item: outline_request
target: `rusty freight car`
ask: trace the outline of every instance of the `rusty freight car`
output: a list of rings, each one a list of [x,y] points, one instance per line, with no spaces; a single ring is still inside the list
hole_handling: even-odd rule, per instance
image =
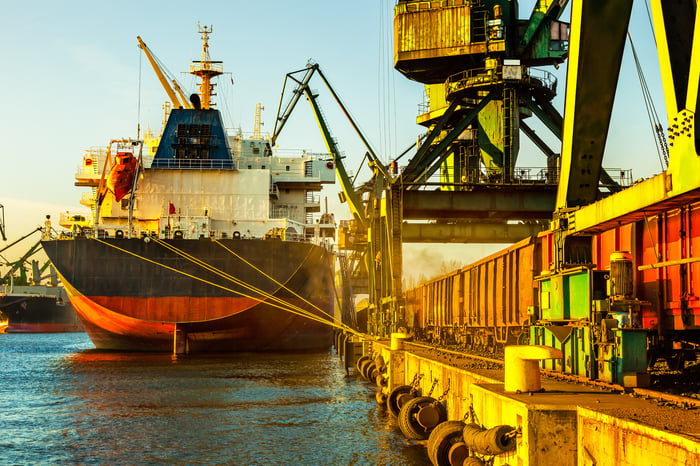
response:
[[[533,310],[537,308],[537,293],[533,286],[534,278],[541,273],[541,238],[531,236],[501,251],[453,272],[427,282],[406,292],[406,304],[407,322],[412,325],[414,332],[432,341],[461,344],[469,348],[484,348],[514,343],[525,339]]]

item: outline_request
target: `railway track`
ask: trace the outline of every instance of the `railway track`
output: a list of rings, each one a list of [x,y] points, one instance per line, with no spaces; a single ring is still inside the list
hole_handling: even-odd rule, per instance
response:
[[[598,387],[607,390],[653,399],[660,403],[672,404],[685,409],[695,409],[700,408],[700,360],[690,362],[681,370],[670,370],[663,360],[656,363],[650,370],[651,380],[651,388],[625,388],[619,385],[588,379],[574,375],[541,369],[541,373],[547,377],[558,380]],[[490,352],[468,350],[455,346],[438,345],[421,342],[406,342],[406,347],[431,353],[435,357],[468,370],[473,369],[503,370],[505,363],[502,354],[495,354]]]

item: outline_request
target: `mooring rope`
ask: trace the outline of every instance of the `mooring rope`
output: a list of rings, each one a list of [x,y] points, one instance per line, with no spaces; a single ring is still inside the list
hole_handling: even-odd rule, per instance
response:
[[[230,281],[251,291],[262,295],[277,302],[304,313],[308,313],[313,316],[320,319],[325,319],[317,316],[309,311],[286,301],[272,294],[243,281],[234,276],[227,273],[217,268],[162,240],[154,238],[157,243],[177,254],[204,268],[209,271],[214,273]],[[328,317],[332,319],[332,315]]]
[[[207,280],[158,262],[139,255],[127,250],[101,240],[97,238],[91,238],[103,244],[140,259],[171,271],[184,275],[188,277],[244,297],[252,299],[261,303],[264,302],[269,305],[301,316],[309,318],[328,325],[334,326],[335,324],[306,311],[307,314],[273,303],[266,302],[267,300],[262,298],[246,294],[219,284]]]
[[[321,308],[310,302],[305,298],[301,296],[293,290],[287,287],[282,283],[278,281],[273,277],[266,273],[256,266],[232,250],[227,247],[222,243],[217,240],[213,241],[218,244],[222,247],[227,251],[246,264],[285,290],[291,293],[309,305],[316,309],[323,314],[327,315],[329,318],[333,319],[333,317]],[[305,259],[307,259],[310,253],[310,251]],[[302,266],[300,264],[299,268]]]
[[[262,290],[218,269],[159,239],[155,238],[150,238],[173,252],[214,273],[244,288],[262,295],[263,297],[254,296],[230,288],[158,262],[97,238],[90,238],[100,243],[142,260],[163,268],[235,294],[270,306],[332,327],[341,329],[360,336],[363,335],[345,324],[324,318]]]
[[[237,278],[211,265],[206,263],[195,257],[160,239],[156,239],[159,244],[197,264],[204,268],[232,281],[237,284],[257,293],[265,295],[269,295],[270,299],[273,299],[300,311],[318,317],[309,311],[300,307],[289,303],[254,286],[244,282]],[[283,284],[232,250],[228,248],[222,243],[217,240],[213,241],[218,244],[237,258],[242,261],[268,279],[285,290],[291,293],[329,318],[328,322],[333,322],[334,327],[345,330],[356,335],[362,335],[343,322],[337,323],[333,316],[322,309]],[[304,260],[311,254],[309,252]],[[301,263],[297,269],[301,268]]]

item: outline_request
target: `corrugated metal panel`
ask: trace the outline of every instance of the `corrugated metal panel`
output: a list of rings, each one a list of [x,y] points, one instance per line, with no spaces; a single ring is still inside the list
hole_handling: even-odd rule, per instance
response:
[[[468,46],[470,42],[470,19],[471,9],[468,5],[458,7],[444,7],[399,13],[395,14],[394,26],[396,51],[399,56],[405,52],[413,52],[429,50],[437,50]],[[435,55],[442,55],[447,53],[443,52]],[[428,2],[420,4],[428,6]]]

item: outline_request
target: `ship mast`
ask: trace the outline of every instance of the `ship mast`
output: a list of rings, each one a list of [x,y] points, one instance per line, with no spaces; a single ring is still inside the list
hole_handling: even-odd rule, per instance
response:
[[[199,86],[202,109],[209,109],[211,105],[211,97],[216,94],[213,93],[214,84],[211,83],[211,79],[216,76],[223,74],[223,66],[221,61],[213,61],[210,59],[208,42],[209,35],[213,30],[213,26],[206,26],[202,27],[198,25],[198,31],[202,36],[203,48],[201,61],[191,61],[190,74],[197,76],[201,79]]]

